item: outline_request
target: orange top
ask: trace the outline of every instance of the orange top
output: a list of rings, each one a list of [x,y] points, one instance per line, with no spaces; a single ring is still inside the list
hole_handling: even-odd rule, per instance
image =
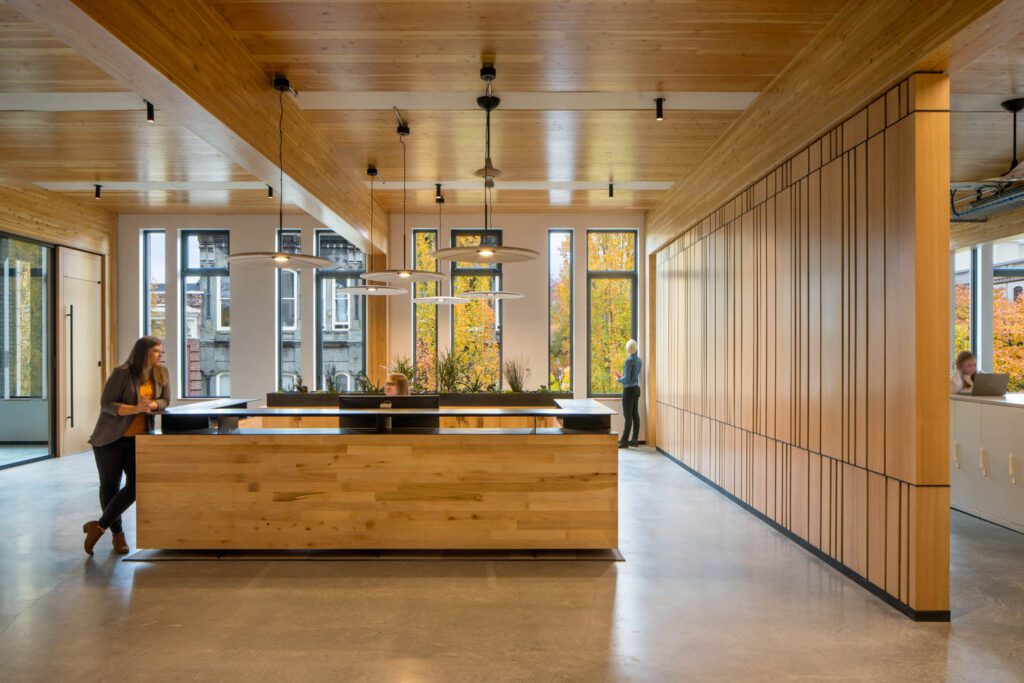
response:
[[[123,436],[128,437],[132,437],[137,435],[146,431],[148,426],[146,414],[137,414]],[[139,396],[140,400],[144,399],[148,401],[153,399],[155,389],[152,380],[146,382],[139,387]]]

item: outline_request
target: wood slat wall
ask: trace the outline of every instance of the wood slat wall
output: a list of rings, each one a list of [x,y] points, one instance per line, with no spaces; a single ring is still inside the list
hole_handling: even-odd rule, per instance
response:
[[[656,254],[654,361],[658,447],[923,618],[948,616],[949,549],[948,400],[946,393],[948,318],[948,222],[945,192],[949,166],[948,78],[917,73],[779,166]]]

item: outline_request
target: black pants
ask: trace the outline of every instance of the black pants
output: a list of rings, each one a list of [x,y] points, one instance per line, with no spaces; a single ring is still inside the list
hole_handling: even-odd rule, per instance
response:
[[[622,394],[623,412],[625,422],[622,434],[620,438],[620,443],[634,442],[638,442],[640,426],[639,406],[640,390],[640,386],[634,386],[630,387],[625,387]],[[629,438],[631,429],[632,429],[632,439]]]
[[[134,437],[122,437],[113,443],[93,449],[100,481],[99,496],[103,511],[99,521],[100,526],[115,533],[123,533],[121,516],[136,500],[136,478],[135,441]],[[122,475],[125,479],[125,486],[121,487]]]

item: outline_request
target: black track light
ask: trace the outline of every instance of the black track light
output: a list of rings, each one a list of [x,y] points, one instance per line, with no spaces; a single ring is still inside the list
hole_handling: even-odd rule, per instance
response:
[[[441,200],[442,199],[441,188],[441,184],[436,182],[435,186],[436,190],[435,195],[435,200],[436,202]]]
[[[274,191],[273,186],[272,186],[268,184],[267,187],[267,198],[269,199],[273,199],[274,197]]]
[[[659,97],[654,100],[656,104],[656,120],[661,122],[664,118],[664,109],[665,97]]]
[[[148,123],[155,123],[155,107],[153,103],[147,100],[145,100],[147,115],[146,119]]]
[[[95,184],[94,187],[95,188],[94,193],[94,198],[97,200],[101,199],[101,195],[102,185],[98,184]]]
[[[609,183],[608,188],[608,194],[609,198],[613,198],[614,196],[614,187],[613,183]]]

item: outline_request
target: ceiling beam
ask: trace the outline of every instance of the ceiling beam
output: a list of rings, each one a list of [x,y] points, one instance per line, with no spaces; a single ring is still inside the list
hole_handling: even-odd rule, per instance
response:
[[[986,45],[989,49],[1020,33],[1024,25],[1024,3],[1017,0],[861,0],[847,3],[843,9],[786,68],[704,154],[694,168],[649,212],[646,227],[648,249],[654,251],[678,236],[785,160],[890,87],[916,71],[952,69],[980,56]]]
[[[950,247],[953,251],[974,246],[980,244],[1017,236],[1024,232],[1024,208],[989,216],[985,222],[950,222]]]
[[[279,94],[215,9],[201,0],[11,0],[8,4],[42,26],[140,96],[155,103],[162,114],[184,126],[264,183],[277,185]],[[338,150],[330,145],[289,95],[284,98],[286,197],[323,224],[365,248],[369,231],[369,201],[361,173],[342,166]],[[383,231],[375,237],[378,249],[387,251]]]

